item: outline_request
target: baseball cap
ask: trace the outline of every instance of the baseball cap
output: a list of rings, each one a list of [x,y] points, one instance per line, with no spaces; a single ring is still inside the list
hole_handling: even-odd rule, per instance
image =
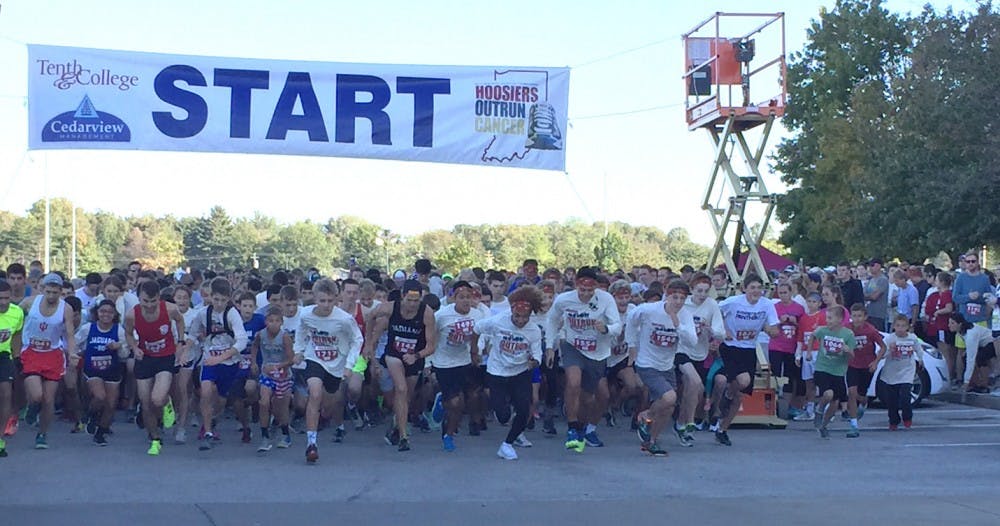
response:
[[[817,272],[809,272],[807,275],[810,280],[816,283],[821,283],[822,279],[821,275]]]
[[[49,273],[42,278],[40,282],[41,286],[53,285],[62,286],[63,284],[63,280],[58,274],[54,273]]]
[[[869,265],[880,264],[878,265],[883,265],[883,263],[881,259],[879,258],[872,258],[868,263]]]

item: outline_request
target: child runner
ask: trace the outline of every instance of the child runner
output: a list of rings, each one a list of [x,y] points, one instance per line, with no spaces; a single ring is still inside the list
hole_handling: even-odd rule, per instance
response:
[[[291,440],[289,426],[289,397],[292,387],[290,367],[294,360],[293,341],[292,336],[282,330],[283,315],[282,308],[270,307],[266,316],[266,329],[256,333],[252,345],[252,356],[260,356],[261,362],[259,380],[260,389],[259,416],[261,431],[261,443],[257,452],[268,452],[272,446],[269,431],[272,412],[284,438],[276,446],[283,449],[291,446]]]
[[[878,354],[876,361],[871,364],[870,369],[873,373],[879,360],[886,359],[878,380],[888,395],[885,401],[888,411],[890,432],[897,430],[901,419],[905,429],[911,428],[913,415],[911,404],[912,381],[918,366],[923,367],[923,353],[920,341],[911,331],[910,319],[906,315],[897,314],[893,322],[893,332],[885,340],[885,345]]]
[[[821,396],[819,407],[815,415],[814,424],[821,437],[825,439],[829,438],[828,424],[836,413],[840,403],[847,403],[846,374],[849,360],[853,358],[856,341],[853,333],[850,329],[843,327],[843,309],[835,308],[826,310],[826,325],[817,328],[813,335],[813,340],[817,342],[819,349],[816,358],[814,380]]]
[[[76,334],[77,347],[82,350],[83,372],[91,398],[88,412],[87,431],[92,434],[94,443],[100,446],[106,446],[108,434],[118,399],[119,386],[122,379],[123,361],[129,354],[124,329],[120,324],[120,318],[113,301],[105,299],[95,305],[90,316],[91,322],[80,327]]]
[[[848,365],[847,376],[848,394],[849,398],[848,407],[850,418],[850,429],[847,434],[847,438],[855,438],[859,437],[858,421],[864,414],[867,404],[867,394],[872,378],[871,366],[877,363],[875,346],[881,350],[885,345],[881,334],[872,324],[867,322],[867,313],[864,303],[857,303],[851,306],[852,328],[856,341],[855,353]]]

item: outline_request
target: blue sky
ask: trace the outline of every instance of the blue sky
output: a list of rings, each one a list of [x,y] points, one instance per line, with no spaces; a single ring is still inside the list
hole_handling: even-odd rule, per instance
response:
[[[46,194],[73,199],[82,209],[111,211],[123,215],[148,213],[202,216],[219,203],[234,216],[251,216],[256,210],[285,222],[307,219],[318,221],[344,214],[359,216],[406,235],[462,223],[543,223],[575,217],[588,221],[619,221],[662,228],[685,227],[696,241],[709,244],[714,238],[700,203],[711,164],[711,146],[705,132],[688,132],[683,111],[681,35],[714,12],[785,12],[788,52],[802,49],[809,21],[834,1],[704,1],[700,2],[556,0],[531,2],[403,1],[207,1],[139,2],[131,1],[7,0],[0,11],[0,177],[0,209],[20,213]],[[567,173],[438,164],[311,157],[156,152],[94,151],[27,152],[26,103],[27,43],[183,54],[345,62],[484,65],[571,66]],[[890,10],[919,11],[924,1],[888,1]],[[931,2],[968,10],[974,1]],[[764,176],[772,191],[781,189],[777,175]],[[402,195],[423,202],[420,207],[400,204]],[[779,140],[781,129],[769,141],[769,151]]]

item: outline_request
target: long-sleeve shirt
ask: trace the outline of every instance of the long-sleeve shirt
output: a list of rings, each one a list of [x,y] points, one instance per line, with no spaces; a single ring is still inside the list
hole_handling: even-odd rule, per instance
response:
[[[336,306],[328,316],[320,316],[314,313],[316,305],[300,308],[299,326],[295,333],[293,349],[296,354],[302,354],[306,361],[311,361],[321,366],[329,373],[338,378],[342,378],[345,369],[353,368],[360,353],[364,339],[354,317]]]
[[[630,348],[637,348],[635,366],[649,368],[661,371],[671,370],[674,366],[674,357],[682,340],[685,346],[692,347],[698,339],[692,314],[683,309],[677,314],[679,325],[675,325],[670,316],[666,313],[664,301],[642,304],[631,312],[626,323],[627,330],[626,339]]]
[[[681,340],[679,351],[685,354],[694,361],[704,360],[708,356],[711,338],[720,341],[725,340],[725,328],[722,315],[717,302],[713,298],[708,298],[700,305],[695,305],[689,296],[683,309],[691,315],[695,324],[697,339],[694,345],[687,345]]]
[[[607,327],[608,332],[605,336],[615,336],[620,334],[623,325],[612,295],[598,288],[589,302],[581,302],[577,291],[567,291],[556,296],[548,315],[546,333],[546,349],[555,349],[559,334],[562,329],[565,341],[578,350],[587,358],[600,361],[607,359],[611,353],[610,338],[602,338],[595,326],[596,320],[602,320]]]
[[[536,324],[528,323],[523,327],[519,328],[513,324],[510,313],[503,313],[477,321],[473,327],[476,333],[489,339],[490,345],[488,352],[490,357],[487,363],[487,371],[490,375],[507,377],[519,375],[529,369],[529,360],[541,361],[542,353],[542,337],[541,330]]]
[[[196,338],[201,342],[203,360],[213,356],[220,356],[233,347],[238,351],[220,364],[233,365],[240,361],[240,352],[247,347],[248,337],[243,325],[243,321],[236,306],[224,309],[212,309],[211,327],[209,330],[208,315],[208,309],[201,310],[193,320],[191,330],[186,332]],[[227,324],[230,331],[226,332]],[[223,316],[227,317],[225,322]]]

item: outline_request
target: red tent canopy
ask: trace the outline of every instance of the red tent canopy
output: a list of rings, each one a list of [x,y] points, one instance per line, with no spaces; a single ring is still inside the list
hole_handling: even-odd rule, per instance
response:
[[[781,271],[790,265],[795,265],[794,261],[773,252],[763,247],[759,247],[758,251],[766,271],[777,270]],[[743,252],[740,256],[737,265],[739,271],[742,272],[747,262],[748,256],[748,252]],[[717,268],[725,268],[724,264],[720,264]]]

